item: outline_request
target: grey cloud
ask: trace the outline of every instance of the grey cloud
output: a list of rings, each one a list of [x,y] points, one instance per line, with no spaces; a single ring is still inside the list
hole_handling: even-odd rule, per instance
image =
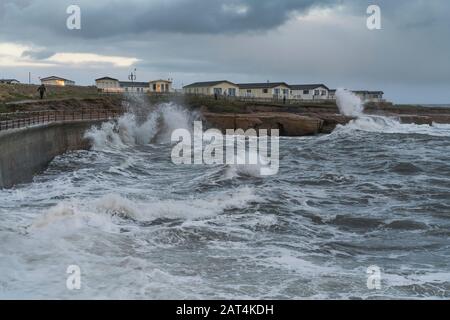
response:
[[[42,50],[38,51],[28,50],[29,51],[25,51],[22,53],[22,57],[30,58],[36,60],[43,60],[49,58],[55,54],[55,52],[48,50]]]
[[[139,58],[138,68],[140,77],[174,77],[179,83],[200,80],[226,78],[237,81],[285,80],[291,82],[325,82],[332,86],[349,86],[359,89],[369,88],[384,89],[397,98],[408,97],[407,88],[421,88],[419,93],[434,99],[450,99],[450,42],[450,0],[425,1],[421,0],[343,0],[339,1],[323,0],[148,0],[108,1],[104,0],[0,0],[0,41],[20,42],[47,48],[42,52],[26,52],[27,58],[44,59],[53,52],[83,52]],[[84,70],[59,67],[61,73],[75,76],[78,82],[91,83],[94,78],[105,74],[126,77],[128,70],[103,68],[100,64],[98,70]],[[317,6],[332,8],[340,4],[344,5],[343,9],[336,11],[328,21],[296,21],[295,16],[300,15]],[[368,31],[365,25],[366,8],[370,4],[379,4],[382,10],[383,31]],[[66,7],[74,3],[80,4],[82,11],[82,31],[69,31],[66,27]],[[246,10],[240,9],[239,4],[248,6]],[[388,90],[395,87],[403,91]]]
[[[148,32],[165,32],[191,34],[239,33],[248,31],[263,30],[268,30],[281,25],[288,20],[292,12],[303,12],[315,6],[331,5],[339,2],[330,0],[246,0],[177,0],[173,1],[161,0],[146,1],[142,0],[114,1],[99,0],[97,1],[79,0],[78,4],[82,11],[82,29],[78,32],[69,31],[65,27],[65,22],[67,18],[66,9],[73,2],[66,0],[26,0],[16,5],[11,1],[4,7],[7,14],[3,22],[8,26],[20,27],[21,25],[38,27],[37,33],[43,30],[54,33],[87,38],[100,38],[121,34],[125,35],[140,34]]]

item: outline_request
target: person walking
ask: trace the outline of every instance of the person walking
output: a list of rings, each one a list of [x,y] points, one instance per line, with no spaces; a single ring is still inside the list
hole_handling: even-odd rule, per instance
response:
[[[42,100],[46,91],[46,88],[44,84],[42,84],[38,87],[37,91],[38,91],[40,95],[40,99]]]

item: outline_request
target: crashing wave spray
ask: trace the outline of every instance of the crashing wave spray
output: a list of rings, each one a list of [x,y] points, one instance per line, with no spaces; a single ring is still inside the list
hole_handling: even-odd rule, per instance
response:
[[[120,148],[128,146],[148,144],[152,142],[161,143],[170,143],[170,136],[173,130],[179,128],[189,129],[194,120],[199,116],[195,113],[192,113],[180,106],[173,103],[164,103],[159,105],[152,111],[146,115],[141,110],[137,112],[135,108],[129,112],[120,117],[117,122],[113,122],[103,123],[100,128],[94,127],[86,132],[85,137],[93,142],[93,147],[98,150],[107,147],[113,147]]]
[[[352,92],[344,89],[338,89],[336,92],[336,97],[337,105],[341,114],[352,117],[358,117],[363,115],[364,109],[362,100]]]
[[[437,124],[429,125],[405,124],[401,123],[399,119],[393,117],[389,117],[376,115],[370,115],[364,114],[364,103],[359,97],[350,91],[343,89],[338,89],[336,92],[336,97],[337,105],[341,114],[347,116],[356,118],[344,126],[339,125],[337,128],[337,132],[350,131],[358,130],[359,131],[374,132],[389,133],[402,133],[409,134],[413,133],[437,136],[450,136],[449,132],[450,126]]]

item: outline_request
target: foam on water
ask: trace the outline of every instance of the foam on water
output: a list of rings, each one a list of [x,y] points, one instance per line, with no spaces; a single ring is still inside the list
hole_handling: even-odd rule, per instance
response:
[[[415,124],[403,124],[394,118],[384,117],[383,116],[363,115],[354,120],[352,120],[346,125],[338,125],[335,132],[340,133],[351,133],[355,131],[362,131],[375,133],[398,134],[419,134],[440,137],[446,137],[450,136],[450,125],[446,124],[421,125]]]
[[[248,187],[243,187],[231,192],[218,193],[213,196],[203,198],[195,198],[179,200],[157,200],[157,199],[141,202],[133,201],[117,194],[109,194],[104,196],[99,199],[89,201],[73,199],[69,202],[64,201],[56,205],[40,216],[32,223],[29,229],[32,231],[42,229],[56,225],[58,230],[71,230],[86,226],[95,227],[100,227],[106,231],[117,231],[111,218],[116,217],[135,220],[143,222],[149,222],[160,218],[167,219],[200,219],[220,214],[225,210],[236,209],[243,209],[248,203],[255,202],[261,202],[264,200],[256,195],[252,189]]]
[[[170,162],[171,146],[166,139],[173,128],[192,126],[194,116],[180,106],[166,105],[153,108],[143,116],[126,115],[116,123],[112,122],[87,133],[96,145],[95,150],[72,152],[55,158],[46,172],[36,176],[35,181],[0,193],[0,298],[125,299],[210,299],[377,298],[449,298],[449,204],[448,200],[450,151],[447,136],[437,136],[433,130],[447,132],[448,125],[408,127],[392,122],[396,119],[359,116],[354,123],[337,128],[333,138],[280,138],[280,172],[272,178],[260,178],[259,173],[264,161],[256,165],[175,166]],[[67,265],[78,264],[82,272],[82,290],[75,292],[65,289]],[[383,270],[382,289],[375,292],[367,289],[367,267],[377,265]],[[417,131],[434,133],[426,137],[426,144],[415,136]],[[392,130],[415,138],[407,139],[398,134],[372,134]]]
[[[123,148],[127,146],[140,145],[145,145],[152,142],[163,143],[170,143],[171,134],[176,129],[183,129],[192,130],[192,124],[194,119],[199,116],[195,113],[191,113],[181,106],[171,103],[165,103],[157,106],[157,108],[151,111],[143,118],[138,118],[134,113],[127,113],[120,117],[117,122],[110,122],[104,123],[99,127],[94,127],[85,133],[85,137],[91,140],[95,150],[102,150],[106,147]]]
[[[420,134],[434,136],[450,136],[450,124],[444,124],[423,125],[411,124],[406,124],[399,122],[398,118],[364,114],[364,110],[363,101],[357,96],[348,90],[338,89],[336,93],[337,105],[341,113],[346,116],[355,117],[356,119],[352,120],[346,125],[338,125],[335,131],[337,133],[351,133],[355,131],[363,131],[367,132],[392,134],[396,133],[405,134]]]

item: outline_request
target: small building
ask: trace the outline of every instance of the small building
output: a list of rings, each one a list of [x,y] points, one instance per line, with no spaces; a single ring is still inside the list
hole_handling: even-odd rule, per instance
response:
[[[99,91],[111,93],[118,93],[123,91],[120,85],[120,84],[119,80],[114,78],[108,77],[103,77],[95,80],[96,84],[96,88],[97,87]]]
[[[250,83],[238,84],[239,88],[239,95],[242,97],[256,98],[277,99],[283,99],[284,97],[289,100],[291,87],[287,83],[283,82],[275,82],[273,83],[269,82],[264,83]]]
[[[150,81],[149,86],[149,92],[154,93],[168,93],[173,92],[172,83],[172,81],[168,80],[153,80],[155,81]]]
[[[20,82],[18,80],[14,79],[0,79],[0,84],[20,84]]]
[[[328,92],[328,96],[330,100],[336,100],[336,91],[338,90],[334,89],[330,89]]]
[[[362,101],[367,102],[383,102],[384,100],[383,96],[385,92],[381,91],[377,91],[359,90],[353,90],[352,93],[359,97]],[[333,90],[329,90],[329,99],[334,100],[336,100],[336,89],[331,89]]]
[[[122,90],[122,92],[129,93],[148,93],[150,90],[150,86],[149,82],[140,82],[124,81],[120,81],[119,83]]]
[[[323,84],[305,84],[301,85],[291,85],[291,99],[308,100],[324,100],[329,99],[329,88]]]
[[[358,91],[352,91],[356,96],[360,97],[362,101],[367,102],[380,102],[384,101],[383,97],[384,93],[383,91],[373,91],[362,90]]]
[[[229,81],[225,80],[220,81],[198,82],[183,87],[183,92],[186,94],[209,95],[210,96],[217,95],[222,96],[220,95],[229,96],[239,96],[239,86]]]
[[[74,81],[59,77],[55,76],[49,76],[51,77],[42,78],[40,79],[41,83],[45,85],[56,86],[74,86],[75,84],[75,82]]]

